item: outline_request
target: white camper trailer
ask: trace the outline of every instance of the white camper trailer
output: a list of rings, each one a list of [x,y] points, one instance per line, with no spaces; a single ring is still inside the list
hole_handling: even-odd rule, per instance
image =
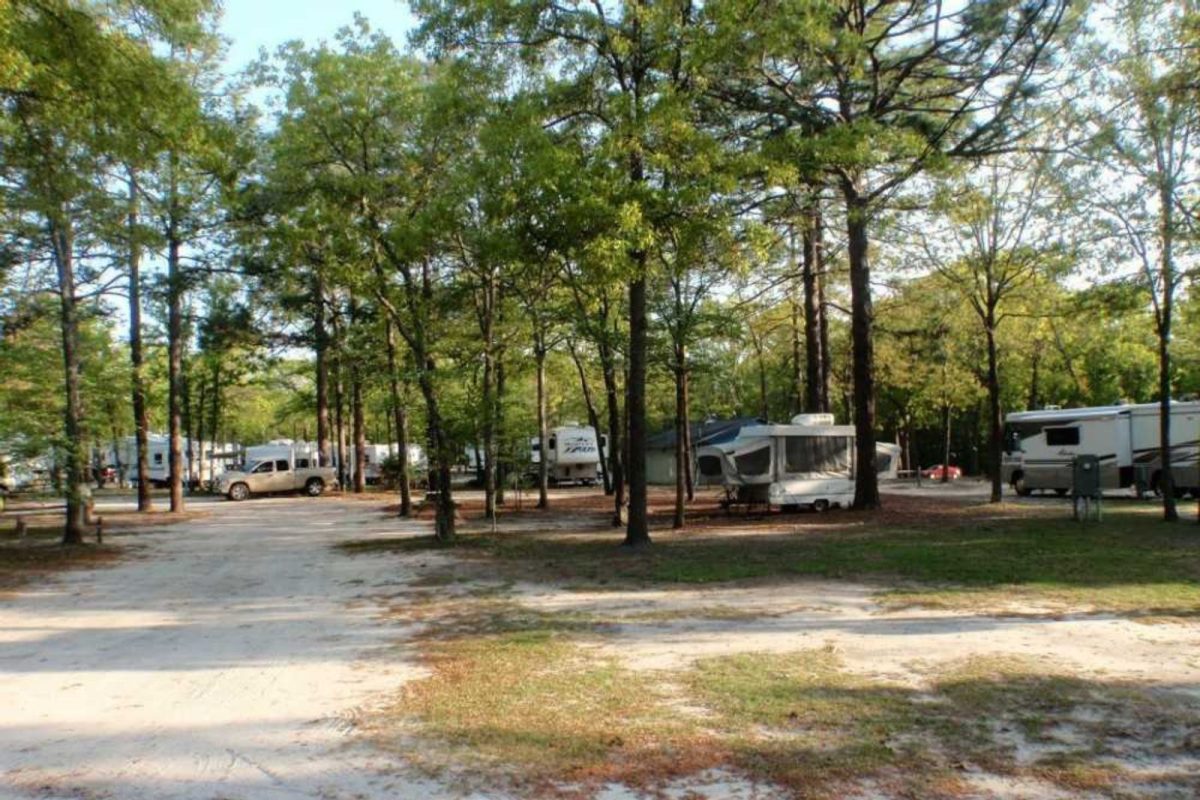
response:
[[[855,430],[853,426],[835,424],[831,414],[797,415],[790,424],[768,424],[743,427],[736,438],[726,443],[702,447],[697,452],[701,473],[710,475],[719,468],[725,485],[738,502],[788,506],[805,506],[820,510],[836,506],[848,507],[854,499],[854,454]]]
[[[1096,455],[1100,460],[1101,487],[1105,489],[1157,489],[1164,469],[1160,455],[1160,405],[1144,404],[1018,412],[1007,415],[1002,477],[1021,496],[1037,490],[1066,494],[1071,488],[1073,459],[1078,455]],[[1181,496],[1189,492],[1200,495],[1200,402],[1176,402],[1171,404],[1171,473],[1176,493]]]
[[[548,476],[551,483],[575,482],[586,485],[595,485],[601,474],[601,456],[607,449],[607,437],[602,435],[598,440],[593,427],[569,423],[548,431],[546,458]],[[538,436],[530,439],[531,452],[530,465],[531,474],[537,475],[542,455]]]
[[[238,446],[234,443],[208,442],[191,442],[185,438],[182,442],[183,474],[185,484],[196,486],[209,485],[215,477],[238,463],[240,454]],[[152,486],[163,487],[168,485],[170,478],[170,436],[159,434],[149,434],[147,445],[147,475]],[[111,447],[105,453],[105,466],[121,466],[123,483],[135,484],[137,480],[137,444],[135,436],[126,436],[118,442],[119,453],[114,454]]]

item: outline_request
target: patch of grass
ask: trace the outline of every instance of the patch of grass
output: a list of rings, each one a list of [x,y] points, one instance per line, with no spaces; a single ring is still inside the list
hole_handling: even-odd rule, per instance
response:
[[[916,605],[971,610],[1011,610],[1014,605],[1048,605],[1054,608],[1137,613],[1160,617],[1188,617],[1200,614],[1200,537],[1190,526],[1161,523],[1154,508],[1126,506],[1109,511],[1104,522],[1081,525],[1066,518],[1061,508],[965,506],[959,514],[922,523],[910,515],[891,525],[863,514],[830,515],[777,530],[742,530],[734,517],[727,528],[678,533],[656,532],[654,545],[632,554],[617,546],[618,538],[613,533],[463,534],[451,548],[467,559],[487,559],[489,569],[515,577],[595,587],[627,585],[712,584],[754,579],[780,579],[803,576],[899,583],[881,597],[890,606]],[[447,548],[429,537],[361,540],[340,545],[347,553],[408,552]]]
[[[0,592],[16,589],[39,577],[55,572],[69,569],[93,567],[111,563],[120,557],[121,548],[88,544],[69,547],[36,541],[19,545],[0,545]]]
[[[647,675],[629,671],[610,658],[598,658],[563,636],[560,623],[547,619],[536,625],[527,620],[523,629],[437,643],[426,653],[431,676],[408,685],[397,705],[385,711],[376,736],[386,736],[388,719],[415,721],[421,733],[444,746],[442,750],[423,746],[413,751],[419,764],[432,768],[473,766],[499,770],[515,782],[596,781],[618,780],[635,783],[650,775],[688,774],[716,762],[701,744],[696,723],[674,715],[664,691]]]

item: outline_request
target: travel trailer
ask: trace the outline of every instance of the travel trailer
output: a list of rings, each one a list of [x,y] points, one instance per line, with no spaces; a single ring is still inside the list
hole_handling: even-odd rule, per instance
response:
[[[182,452],[185,484],[196,486],[209,485],[215,477],[238,463],[240,455],[238,446],[232,443],[194,442],[189,449],[189,441],[185,438],[182,442]],[[170,479],[170,437],[162,434],[150,434],[147,443],[147,471],[151,486],[166,487]],[[103,453],[103,467],[120,465],[120,482],[133,485],[137,480],[137,444],[135,436],[126,436],[117,443],[118,453],[111,446]]]
[[[1021,496],[1037,491],[1053,491],[1063,496],[1071,489],[1073,460],[1078,454],[1099,456],[1102,488],[1112,490],[1134,488],[1138,491],[1157,490],[1164,470],[1160,455],[1160,405],[1144,404],[1018,412],[1007,415],[1002,474],[1005,481]],[[1200,402],[1172,402],[1171,407],[1171,474],[1176,493],[1181,497],[1189,492],[1200,497]]]
[[[591,426],[581,426],[575,422],[551,429],[548,433],[546,459],[549,481],[554,484],[572,482],[587,485],[596,485],[601,474],[601,458],[607,447],[607,437],[603,435],[597,440],[596,432]],[[537,475],[542,455],[538,436],[530,439],[531,450],[530,467],[531,474]]]
[[[398,445],[376,444],[367,444],[365,450],[364,480],[367,485],[379,484],[383,477],[383,465],[386,460],[398,452]],[[424,450],[419,444],[408,444],[408,461],[411,472],[417,472],[427,468]],[[347,465],[352,475],[356,462],[356,449],[353,445],[347,449]]]

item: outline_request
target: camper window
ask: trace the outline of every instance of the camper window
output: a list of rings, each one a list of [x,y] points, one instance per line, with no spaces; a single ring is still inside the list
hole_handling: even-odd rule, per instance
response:
[[[766,445],[759,449],[750,452],[739,454],[735,458],[738,473],[748,476],[767,474],[770,470],[771,452],[770,446]]]
[[[1078,427],[1048,427],[1044,429],[1046,437],[1047,446],[1076,446],[1080,444],[1080,431]]]
[[[785,466],[788,473],[795,474],[837,472],[848,472],[851,466],[850,448],[850,438],[838,436],[792,436],[785,439]]]
[[[264,461],[258,465],[253,469],[252,474],[272,473],[274,469],[274,463],[271,461]]]
[[[720,458],[714,455],[705,455],[698,458],[698,462],[700,473],[707,477],[720,477],[722,474],[722,467]]]
[[[155,453],[153,458],[154,464],[159,465],[163,463],[163,453]]]
[[[289,461],[285,459],[280,459],[275,461],[276,471],[281,472],[285,472],[290,471]]]
[[[557,446],[556,441],[556,436],[551,436],[548,440],[548,450],[555,450]]]

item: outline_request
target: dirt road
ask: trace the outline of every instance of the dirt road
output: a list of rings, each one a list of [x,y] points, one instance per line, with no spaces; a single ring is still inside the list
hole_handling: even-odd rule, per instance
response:
[[[142,554],[111,569],[71,573],[0,604],[0,797],[237,800],[264,798],[369,799],[424,795],[422,788],[381,773],[380,756],[352,743],[355,717],[366,703],[401,684],[412,672],[392,648],[397,631],[376,621],[371,594],[408,578],[391,559],[330,557],[329,545],[337,540],[402,529],[401,524],[381,518],[374,505],[289,498],[213,504],[210,518],[135,538]]]

